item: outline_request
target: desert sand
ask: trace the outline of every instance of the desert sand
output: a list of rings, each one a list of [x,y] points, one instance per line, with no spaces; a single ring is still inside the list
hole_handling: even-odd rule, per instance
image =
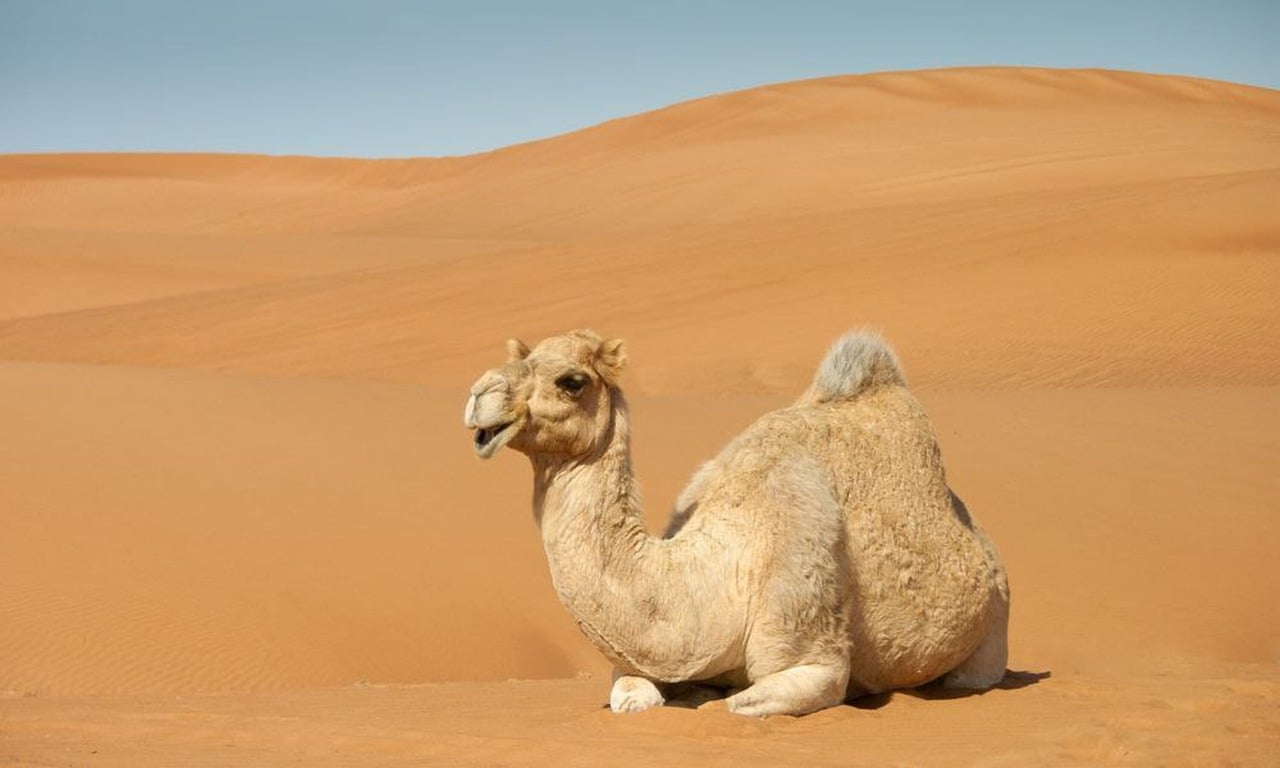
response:
[[[1280,92],[1202,80],[1116,72],[991,68],[834,77],[720,95],[485,154],[442,159],[368,160],[203,155],[8,155],[0,165],[0,766],[542,765],[1274,765],[1280,758],[1280,147]],[[746,719],[718,711],[668,709],[627,716],[607,712],[608,668],[554,598],[529,507],[530,469],[516,453],[479,463],[460,419],[469,382],[503,358],[503,342],[585,326],[628,339],[636,464],[655,531],[691,471],[753,418],[799,394],[831,339],[862,324],[884,330],[936,425],[951,483],[995,540],[1010,571],[1013,595],[1010,672],[1002,686],[978,696],[899,691],[801,718]]]

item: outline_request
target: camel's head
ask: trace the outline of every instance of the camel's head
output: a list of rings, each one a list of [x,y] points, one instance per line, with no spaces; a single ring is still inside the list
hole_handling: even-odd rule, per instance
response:
[[[464,416],[464,424],[475,431],[474,445],[477,456],[487,459],[505,445],[530,456],[543,455],[573,458],[589,454],[610,429],[612,409],[620,396],[616,381],[627,360],[622,339],[605,340],[592,331],[579,330],[546,339],[532,349],[516,339],[508,342],[507,364],[484,373],[471,389]]]

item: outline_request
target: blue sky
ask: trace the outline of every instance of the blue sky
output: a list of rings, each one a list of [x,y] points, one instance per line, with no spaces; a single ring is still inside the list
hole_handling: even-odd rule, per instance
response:
[[[1193,75],[1280,89],[1280,0],[1140,0],[820,2],[613,1],[443,2],[295,0],[0,0],[0,152],[65,151],[208,151],[384,157],[465,154],[555,134],[696,97],[768,83],[825,75],[966,65],[1098,67]]]

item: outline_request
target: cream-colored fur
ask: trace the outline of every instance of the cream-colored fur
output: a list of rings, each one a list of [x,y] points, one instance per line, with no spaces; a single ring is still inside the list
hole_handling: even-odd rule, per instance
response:
[[[840,339],[819,367],[814,383],[793,405],[764,415],[697,472],[679,499],[664,538],[650,537],[644,526],[630,460],[628,411],[617,380],[627,360],[623,343],[575,330],[529,347],[512,340],[506,365],[484,374],[472,388],[463,420],[476,432],[476,453],[486,459],[504,445],[529,455],[534,471],[534,508],[557,593],[585,634],[617,668],[610,704],[615,711],[635,711],[658,705],[682,683],[694,681],[738,690],[724,702],[733,711],[749,715],[802,714],[838,704],[850,696],[916,686],[941,677],[944,685],[986,689],[1000,680],[1005,672],[1008,589],[1005,574],[993,547],[948,486],[928,417],[908,390],[894,355],[878,336],[859,332]]]

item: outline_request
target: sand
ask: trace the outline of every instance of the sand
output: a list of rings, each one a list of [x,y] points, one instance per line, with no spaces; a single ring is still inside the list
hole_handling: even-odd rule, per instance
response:
[[[641,762],[755,765],[1275,764],[1280,750],[1280,260],[1280,93],[1217,82],[1102,71],[967,69],[820,79],[717,96],[478,156],[390,161],[200,155],[55,155],[0,158],[0,765],[590,765]],[[608,668],[555,600],[529,509],[530,470],[515,453],[477,462],[460,418],[467,385],[502,356],[503,342],[586,325],[630,340],[636,463],[654,529],[692,469],[752,419],[802,390],[829,340],[864,323],[886,331],[936,424],[952,484],[995,539],[1012,573],[1011,675],[984,695],[899,692],[799,719],[748,720],[723,713],[673,709],[619,717],[607,712]]]

